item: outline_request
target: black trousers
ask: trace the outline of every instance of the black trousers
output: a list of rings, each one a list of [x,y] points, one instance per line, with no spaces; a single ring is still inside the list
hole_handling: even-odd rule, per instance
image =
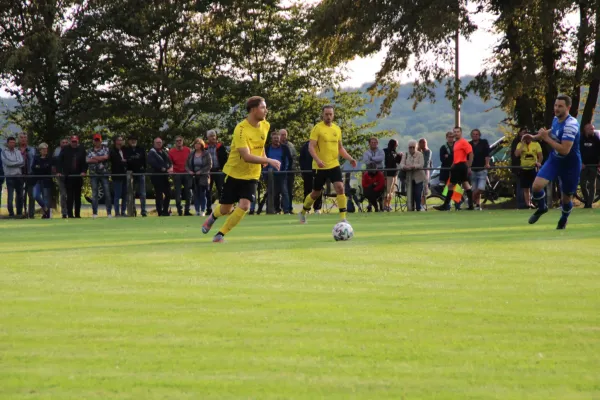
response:
[[[307,195],[312,192],[313,182],[314,176],[314,172],[310,172],[312,173],[302,173],[304,192],[304,197],[303,202]],[[320,197],[316,199],[313,205],[313,209],[316,211],[321,209],[322,207],[322,194]]]
[[[383,195],[384,191],[374,191],[372,187],[368,187],[363,189],[363,192],[366,199],[367,199],[370,206],[374,207],[375,211],[379,211],[379,209],[382,204],[380,203],[383,197]]]
[[[585,206],[588,208],[592,207],[596,193],[596,186],[598,171],[596,166],[586,167],[581,171],[580,181],[580,185],[582,194],[585,202]]]
[[[288,209],[283,212],[292,213],[293,211],[293,200],[294,190],[295,176],[296,176],[294,172],[288,172],[286,175],[286,180],[288,199]],[[303,198],[302,201],[304,200]]]
[[[81,203],[81,199],[83,180],[81,176],[69,176],[65,178],[65,185],[67,193],[67,214],[69,218],[80,217]]]
[[[176,207],[180,215],[182,212],[182,188],[183,190],[183,199],[185,202],[185,213],[189,213],[190,209],[190,200],[191,194],[192,180],[189,175],[173,175],[174,188],[175,192]]]
[[[224,174],[221,173],[217,174],[210,174],[210,184],[208,188],[207,199],[207,212],[209,215],[212,211],[213,198],[212,197],[213,187],[216,186],[217,194],[219,201],[222,195],[222,190],[224,182]],[[211,170],[211,172],[221,172],[221,170]]]
[[[24,212],[26,211],[28,218],[34,218],[35,210],[35,202],[33,194],[33,190],[36,184],[36,180],[33,178],[28,178],[24,177],[22,181],[23,183],[22,191],[23,195],[22,194],[23,203],[28,208]]]
[[[156,210],[159,216],[169,216],[169,208],[171,197],[170,185],[169,181],[168,176],[151,176],[151,181],[155,189],[155,200]]]

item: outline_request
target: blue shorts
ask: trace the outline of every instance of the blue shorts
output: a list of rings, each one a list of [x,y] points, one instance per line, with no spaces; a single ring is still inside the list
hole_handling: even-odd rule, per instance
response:
[[[557,158],[551,156],[545,164],[541,168],[536,176],[547,180],[551,182],[558,178],[561,192],[568,195],[572,195],[576,193],[579,182],[581,169],[581,161],[577,164],[572,163],[568,164]]]

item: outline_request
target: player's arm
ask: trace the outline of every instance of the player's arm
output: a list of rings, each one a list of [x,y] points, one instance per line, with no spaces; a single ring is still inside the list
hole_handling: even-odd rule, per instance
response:
[[[569,126],[565,126],[561,144],[552,139],[550,136],[551,129],[546,130],[542,128],[538,133],[539,138],[548,144],[556,151],[561,155],[567,155],[571,150],[575,137],[576,133],[576,129]]]
[[[357,166],[357,162],[356,161],[346,150],[343,145],[341,139],[338,143],[338,147],[340,155],[344,158],[344,159],[349,161],[353,167],[356,167]]]
[[[311,139],[309,142],[309,152],[311,156],[319,168],[323,168],[325,165],[322,160],[321,161],[316,151],[317,140]]]
[[[252,155],[247,147],[237,149],[240,155],[245,162],[252,164],[266,164],[270,165],[277,170],[281,169],[280,168],[280,162],[276,160],[268,158],[264,156],[264,149],[263,152],[263,156],[258,156]]]

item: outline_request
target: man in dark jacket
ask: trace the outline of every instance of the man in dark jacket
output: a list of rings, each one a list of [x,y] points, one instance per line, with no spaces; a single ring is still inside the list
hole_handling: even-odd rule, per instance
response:
[[[59,190],[61,212],[62,214],[62,218],[67,218],[67,193],[65,183],[65,176],[56,178]],[[55,176],[58,171],[59,156],[63,149],[69,146],[69,138],[63,138],[60,142],[60,146],[55,149],[52,158],[52,172]]]
[[[114,146],[109,153],[109,159],[111,166],[111,170],[114,194],[113,201],[113,207],[116,217],[126,217],[127,201],[127,183],[125,175],[127,172],[127,163],[123,146],[123,139],[121,136],[117,136],[114,140]]]
[[[274,200],[274,209],[277,214],[283,211],[285,214],[290,207],[289,202],[289,196],[286,181],[286,172],[289,171],[292,166],[293,161],[290,150],[287,146],[281,144],[280,139],[280,134],[276,131],[271,134],[271,144],[265,148],[265,154],[267,158],[271,158],[280,161],[281,165],[280,169],[280,173],[274,172],[273,192]],[[269,195],[268,190],[263,197],[259,205],[258,214],[260,214]],[[273,170],[273,167],[269,166],[263,169],[264,172],[268,172],[269,170]]]
[[[87,167],[86,158],[87,154],[83,146],[79,146],[79,140],[77,136],[70,137],[70,146],[65,147],[60,153],[57,167],[58,177],[65,176],[65,185],[67,193],[67,214],[69,218],[80,218],[81,202],[81,196],[83,181],[82,177],[86,176]]]
[[[154,147],[148,152],[147,161],[150,167],[151,172],[158,175],[152,175],[150,179],[155,189],[155,199],[156,209],[159,216],[169,216],[169,206],[171,198],[170,185],[168,174],[173,172],[172,164],[167,153],[163,148],[163,143],[161,137],[154,138]]]
[[[1,156],[2,150],[0,147],[0,207],[1,209],[2,199],[2,188],[5,180],[3,166]]]
[[[300,151],[299,158],[299,163],[302,173],[304,193],[304,197],[305,197],[312,192],[313,181],[314,177],[314,172],[312,168],[312,163],[313,159],[309,152],[309,141],[305,142]],[[320,196],[313,205],[314,212],[319,214],[322,207],[322,196]]]
[[[596,133],[594,127],[590,122],[583,127],[583,135],[581,136],[580,149],[582,160],[582,165],[580,185],[585,204],[585,208],[592,208],[596,192],[596,183],[598,175],[598,170],[600,162],[600,138]]]
[[[147,213],[146,208],[146,178],[144,174],[146,171],[146,154],[145,149],[137,144],[138,138],[134,135],[129,135],[128,142],[129,146],[124,149],[124,155],[127,162],[127,169],[133,172],[133,183],[139,195],[141,208],[141,213],[142,217],[146,217]]]
[[[207,133],[207,149],[211,157],[212,163],[210,184],[207,195],[207,214],[211,214],[213,201],[212,196],[213,186],[216,186],[219,199],[221,196],[224,180],[224,176],[222,173],[222,169],[228,158],[228,153],[226,148],[218,139],[216,130],[209,130]]]

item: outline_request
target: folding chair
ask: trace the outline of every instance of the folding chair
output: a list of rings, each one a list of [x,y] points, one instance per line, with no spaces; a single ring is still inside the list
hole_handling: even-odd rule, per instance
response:
[[[406,191],[402,191],[398,185],[398,183],[395,184],[394,197],[394,211],[407,211],[407,195]]]

